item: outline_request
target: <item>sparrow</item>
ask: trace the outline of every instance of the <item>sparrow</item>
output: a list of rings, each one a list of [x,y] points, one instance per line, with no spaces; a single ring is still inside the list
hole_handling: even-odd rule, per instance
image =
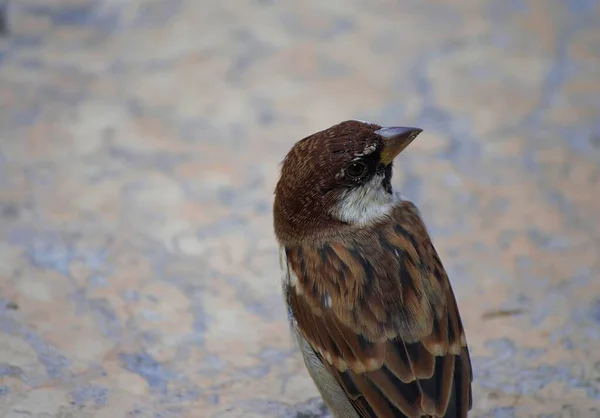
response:
[[[416,206],[391,189],[393,161],[423,130],[410,127],[386,127],[362,121],[348,120],[297,141],[284,159],[276,187],[273,210],[275,234],[278,242],[284,298],[287,305],[292,332],[297,340],[309,373],[331,413],[337,418],[465,417],[472,406],[472,370],[469,352],[456,300],[447,275]]]

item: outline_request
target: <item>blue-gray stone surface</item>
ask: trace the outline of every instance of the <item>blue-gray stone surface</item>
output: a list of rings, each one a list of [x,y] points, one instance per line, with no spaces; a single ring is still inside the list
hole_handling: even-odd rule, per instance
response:
[[[276,418],[324,417],[328,416],[290,338],[280,291],[277,250],[272,232],[271,201],[279,163],[294,141],[347,118],[421,126],[425,131],[397,161],[394,186],[419,205],[451,278],[461,309],[474,364],[474,417],[600,417],[600,1],[517,0],[368,0],[287,2],[272,0],[20,0],[10,3],[10,36],[0,39],[0,417],[116,418],[123,417]]]

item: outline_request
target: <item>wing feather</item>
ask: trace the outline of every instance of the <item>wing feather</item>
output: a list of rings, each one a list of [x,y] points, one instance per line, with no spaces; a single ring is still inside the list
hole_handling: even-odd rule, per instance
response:
[[[465,418],[472,405],[472,369],[462,323],[448,278],[416,208],[410,202],[404,202],[396,208],[388,222],[345,236],[334,242],[320,244],[313,248],[302,246],[286,247],[287,264],[298,280],[287,286],[286,293],[298,330],[329,369],[344,390],[357,413],[363,418],[430,417]]]

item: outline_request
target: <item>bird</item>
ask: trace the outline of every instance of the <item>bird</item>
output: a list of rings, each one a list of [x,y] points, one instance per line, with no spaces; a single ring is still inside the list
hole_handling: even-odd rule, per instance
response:
[[[472,408],[472,366],[462,321],[449,279],[416,205],[391,188],[394,159],[423,131],[419,127],[385,126],[358,120],[346,120],[296,142],[284,158],[274,192],[273,227],[278,244],[282,286],[290,327],[301,352],[308,372],[330,412],[337,418],[371,418],[426,417],[464,418]]]

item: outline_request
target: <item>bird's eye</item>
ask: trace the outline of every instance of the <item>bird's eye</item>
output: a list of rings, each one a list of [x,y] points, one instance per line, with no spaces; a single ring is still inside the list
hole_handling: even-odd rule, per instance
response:
[[[347,166],[345,172],[347,176],[353,179],[357,179],[363,177],[367,170],[366,164],[359,162],[353,162]]]

